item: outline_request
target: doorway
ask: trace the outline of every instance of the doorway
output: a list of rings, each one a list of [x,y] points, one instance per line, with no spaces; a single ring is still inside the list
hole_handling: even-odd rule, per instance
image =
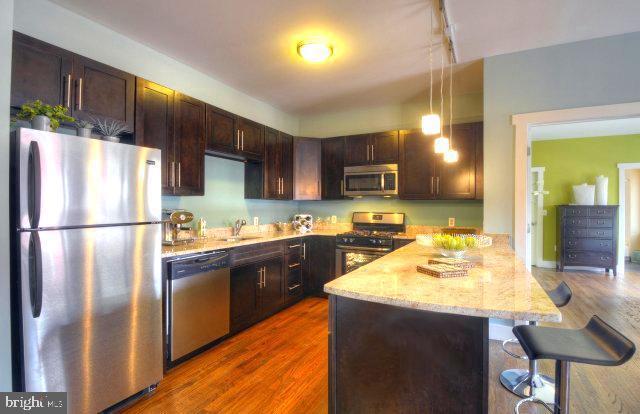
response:
[[[544,267],[543,249],[544,243],[544,217],[547,216],[547,211],[544,207],[544,196],[550,193],[544,189],[544,177],[545,167],[532,167],[531,170],[530,182],[532,183],[531,206],[531,219],[530,223],[531,233],[531,250],[532,266],[540,267]]]

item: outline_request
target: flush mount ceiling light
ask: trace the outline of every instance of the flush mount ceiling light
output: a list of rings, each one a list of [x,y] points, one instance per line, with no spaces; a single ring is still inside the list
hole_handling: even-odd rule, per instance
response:
[[[431,8],[429,8],[430,25],[429,26],[429,47],[428,51],[429,57],[429,114],[422,116],[421,120],[422,132],[426,135],[431,135],[438,134],[441,129],[441,120],[439,115],[433,112],[433,82],[432,41],[433,19],[433,14]]]
[[[320,63],[325,61],[333,55],[333,47],[325,41],[318,39],[310,39],[299,42],[297,46],[297,51],[300,56],[307,61],[313,63]]]

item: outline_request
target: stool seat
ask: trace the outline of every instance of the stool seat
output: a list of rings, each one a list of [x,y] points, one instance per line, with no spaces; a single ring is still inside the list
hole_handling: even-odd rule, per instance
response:
[[[572,297],[572,291],[566,282],[562,281],[556,288],[552,290],[547,292],[548,295],[557,308],[563,307],[568,304]]]
[[[635,345],[628,339],[598,317],[594,315],[584,328],[576,330],[538,326],[522,325],[514,327],[513,332],[530,360],[548,359],[597,365],[613,366],[622,364],[632,357],[635,351]]]

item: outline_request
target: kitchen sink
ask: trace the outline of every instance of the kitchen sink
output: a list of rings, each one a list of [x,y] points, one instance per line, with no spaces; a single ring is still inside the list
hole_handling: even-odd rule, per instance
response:
[[[241,241],[257,239],[261,238],[261,236],[231,236],[227,237],[223,237],[216,239],[218,240],[230,242],[237,242]]]

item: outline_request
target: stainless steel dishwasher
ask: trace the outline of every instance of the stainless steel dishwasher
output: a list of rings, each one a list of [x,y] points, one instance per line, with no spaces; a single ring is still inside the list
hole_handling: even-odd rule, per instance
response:
[[[169,333],[168,348],[169,364],[205,346],[229,333],[230,319],[230,280],[229,257],[227,251],[215,251],[170,261],[167,281],[168,289],[166,298],[168,303],[167,332]]]

